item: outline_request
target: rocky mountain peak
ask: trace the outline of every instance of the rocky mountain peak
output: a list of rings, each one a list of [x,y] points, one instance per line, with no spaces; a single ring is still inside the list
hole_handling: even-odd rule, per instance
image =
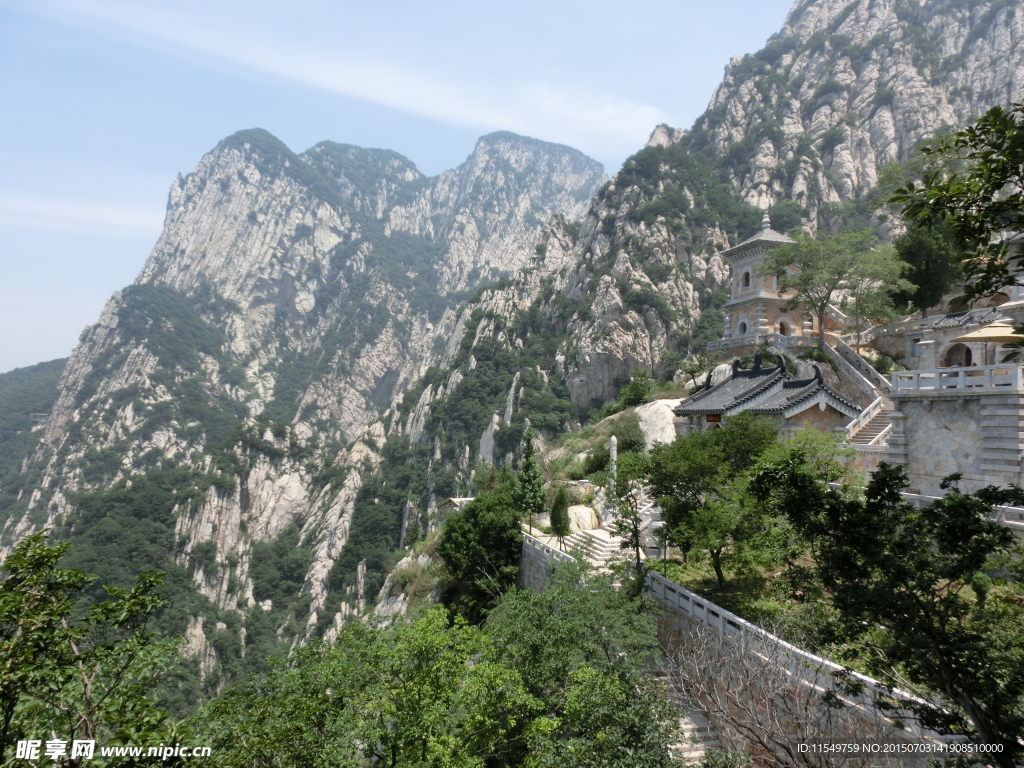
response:
[[[719,151],[731,165],[734,184],[744,201],[764,209],[783,199],[795,199],[806,211],[805,218],[813,228],[821,205],[856,198],[875,185],[883,165],[906,159],[917,142],[947,127],[962,125],[994,104],[1018,99],[1024,79],[1024,10],[1019,3],[963,0],[811,0],[795,4],[782,30],[758,53],[732,60],[698,127],[711,132]]]
[[[704,115],[687,131],[662,125],[609,182],[600,165],[574,149],[503,132],[483,136],[460,166],[430,178],[399,153],[324,141],[298,155],[264,130],[244,130],[224,140],[171,188],[164,230],[136,283],[113,296],[64,369],[58,401],[18,479],[2,488],[3,548],[28,531],[54,526],[70,537],[88,537],[99,512],[149,505],[153,527],[144,530],[165,555],[156,567],[182,570],[206,603],[194,602],[194,651],[209,652],[203,625],[216,627],[221,611],[240,611],[252,632],[263,626],[289,641],[334,631],[376,590],[396,543],[437,512],[438,499],[465,491],[476,458],[498,462],[516,451],[527,423],[548,438],[612,398],[637,366],[655,376],[670,373],[678,358],[719,337],[729,271],[721,252],[758,230],[767,209],[777,230],[825,225],[833,206],[865,197],[885,163],[905,159],[919,139],[964,122],[993,104],[1022,98],[1022,5],[998,0],[809,0],[795,4],[784,27],[760,52],[732,60]],[[131,514],[117,522],[133,533]]]

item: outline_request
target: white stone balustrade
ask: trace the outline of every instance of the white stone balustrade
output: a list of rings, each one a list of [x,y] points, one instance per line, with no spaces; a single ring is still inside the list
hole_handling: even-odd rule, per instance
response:
[[[878,397],[853,420],[846,426],[846,436],[849,441],[862,429],[879,413],[883,410],[885,402],[884,397]]]
[[[909,707],[898,715],[904,728],[918,740],[934,743],[954,740],[921,726],[910,712],[909,705],[930,705],[921,699],[898,689],[892,689],[873,679],[797,647],[745,620],[658,574],[650,570],[646,584],[648,592],[668,612],[709,628],[729,638],[739,647],[768,658],[778,658],[783,661],[791,678],[819,689],[838,690],[835,685],[839,680],[854,682],[862,687],[859,693],[844,692],[839,697],[846,704],[860,710],[868,719],[886,723],[892,720],[894,712],[880,708],[877,704],[877,700],[903,702]],[[765,652],[770,646],[782,650],[781,655]]]
[[[1024,378],[1021,374],[1021,368],[1013,364],[1003,364],[990,366],[951,368],[898,372],[892,374],[892,393],[906,393],[921,392],[950,393],[955,390],[976,391],[990,390],[1024,392]]]
[[[752,334],[744,336],[728,338],[707,343],[707,351],[719,351],[751,346],[759,346],[766,344],[784,348],[810,348],[816,344],[816,338],[811,336],[790,336],[773,333],[769,334]]]
[[[841,680],[848,680],[861,685],[860,693],[844,692],[839,697],[845,704],[859,710],[868,728],[881,726],[881,733],[900,733],[902,739],[932,743],[960,740],[955,737],[945,737],[921,726],[907,710],[897,713],[879,708],[875,699],[916,704],[926,704],[922,700],[898,689],[891,689],[876,680],[844,668],[840,665],[799,648],[766,631],[652,571],[648,571],[646,579],[647,592],[655,599],[666,613],[669,625],[678,624],[675,631],[688,632],[687,622],[708,627],[725,636],[748,653],[768,655],[779,659],[793,679],[819,690],[832,687]],[[524,533],[520,578],[520,585],[532,589],[542,589],[546,586],[552,567],[558,562],[576,560],[572,556],[548,546],[534,537]],[[899,716],[903,724],[898,731],[891,729],[894,714]],[[768,647],[777,647],[782,654],[763,654]],[[672,631],[663,619],[662,629]]]
[[[841,338],[837,337],[834,340],[834,351],[854,368],[874,386],[884,392],[888,392],[891,386],[890,381],[877,371]]]

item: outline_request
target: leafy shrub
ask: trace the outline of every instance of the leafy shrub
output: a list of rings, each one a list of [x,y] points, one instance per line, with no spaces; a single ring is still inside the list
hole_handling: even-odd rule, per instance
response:
[[[882,106],[890,106],[893,102],[897,92],[893,89],[883,88],[879,88],[874,95],[872,105],[874,109],[876,109]]]
[[[454,582],[444,598],[472,621],[480,621],[487,615],[497,598],[516,582],[522,550],[521,518],[512,501],[512,486],[508,482],[491,491],[481,494],[463,508],[452,513],[446,521],[436,549]]]
[[[652,386],[647,374],[643,369],[637,368],[633,372],[628,383],[623,388],[620,394],[620,403],[623,408],[634,407],[647,402],[652,390]]]
[[[620,456],[627,453],[641,453],[645,451],[646,445],[638,418],[635,413],[629,412],[617,418],[611,432],[617,438],[617,445]],[[597,448],[593,449],[583,464],[584,476],[591,475],[605,470],[609,467],[610,456],[607,442],[602,442]]]
[[[846,140],[846,131],[840,124],[831,128],[822,135],[819,146],[820,151],[823,155],[831,152]]]

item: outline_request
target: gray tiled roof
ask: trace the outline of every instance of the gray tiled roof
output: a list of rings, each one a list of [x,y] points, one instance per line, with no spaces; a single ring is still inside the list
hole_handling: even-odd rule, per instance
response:
[[[802,401],[810,399],[823,390],[834,400],[855,412],[860,412],[860,407],[827,386],[821,379],[815,377],[810,379],[803,379],[786,381],[781,389],[749,409],[756,414],[779,414],[798,404]]]
[[[989,324],[1000,318],[1002,315],[998,308],[987,308],[989,309],[974,310],[948,314],[934,322],[932,329],[942,329],[959,327],[977,323]]]
[[[788,377],[780,366],[775,368],[762,368],[747,370],[734,369],[732,376],[727,380],[708,389],[702,390],[684,401],[674,409],[677,415],[694,415],[719,414],[741,402],[748,401],[766,390],[781,378]]]
[[[756,244],[761,242],[765,243],[782,244],[793,244],[795,241],[785,235],[770,229],[761,229],[755,235],[728,249],[721,254],[724,256],[729,255],[740,250],[745,250],[748,246]]]
[[[783,367],[734,370],[733,375],[727,380],[708,389],[702,390],[678,405],[673,412],[678,416],[703,415],[721,415],[727,412],[749,410],[756,414],[779,414],[823,391],[831,399],[854,413],[861,411],[860,407],[828,386],[820,375],[804,379],[791,379]],[[755,400],[759,396],[766,396],[763,400],[753,403],[748,409],[740,406]],[[773,388],[778,391],[769,393]]]

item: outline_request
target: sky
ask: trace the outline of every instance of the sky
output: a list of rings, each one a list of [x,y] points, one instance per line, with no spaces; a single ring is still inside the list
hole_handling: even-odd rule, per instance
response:
[[[609,175],[642,146],[657,123],[689,127],[704,109],[731,56],[755,52],[781,27],[792,0],[636,0],[632,3],[566,0],[391,2],[227,0],[0,0],[0,372],[70,354],[84,326],[94,323],[111,293],[135,280],[159,235],[170,185],[227,135],[244,128],[265,127],[298,153],[323,140],[398,150],[430,176],[460,164],[471,153],[477,137],[499,129],[576,147],[604,164]]]

